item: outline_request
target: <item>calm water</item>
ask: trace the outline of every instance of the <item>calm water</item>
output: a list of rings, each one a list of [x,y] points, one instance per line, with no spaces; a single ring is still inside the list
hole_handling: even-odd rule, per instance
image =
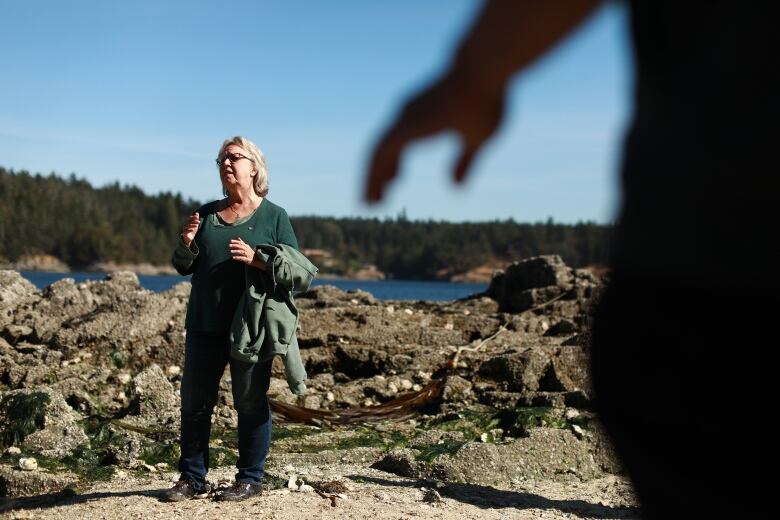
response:
[[[485,290],[487,286],[482,284],[395,280],[387,281],[367,281],[328,279],[315,279],[313,286],[328,284],[333,285],[343,290],[350,290],[359,289],[369,292],[379,299],[384,300],[433,300],[438,301],[458,299]],[[88,280],[103,280],[106,274],[81,272],[61,273],[37,272],[22,272],[22,275],[38,287],[42,288],[60,279],[67,277],[73,278],[77,282]],[[175,284],[189,279],[181,276],[151,276],[139,275],[139,281],[143,287],[156,292],[167,290]]]

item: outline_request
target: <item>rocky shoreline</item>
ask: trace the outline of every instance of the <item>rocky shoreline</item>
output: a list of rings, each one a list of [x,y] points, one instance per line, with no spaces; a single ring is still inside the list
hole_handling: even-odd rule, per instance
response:
[[[600,280],[586,271],[568,268],[557,256],[544,256],[511,265],[495,276],[486,294],[455,302],[378,301],[370,293],[321,286],[296,297],[301,314],[299,341],[309,377],[307,395],[299,400],[286,388],[281,363],[275,364],[269,396],[278,402],[336,414],[359,408],[378,408],[400,396],[420,391],[433,381],[442,381],[440,394],[401,420],[345,425],[312,421],[308,424],[285,423],[277,413],[265,488],[288,492],[306,483],[321,496],[342,495],[346,500],[359,486],[343,472],[407,481],[440,500],[466,485],[508,491],[537,486],[600,486],[606,480],[619,483],[599,500],[611,504],[609,513],[626,518],[636,514],[636,502],[592,410],[592,391],[588,371],[588,329],[592,304],[601,287]],[[77,283],[67,277],[40,291],[15,271],[0,271],[0,498],[0,511],[15,511],[25,496],[78,504],[77,496],[97,487],[132,481],[134,486],[176,476],[179,395],[184,340],[183,319],[190,287],[187,281],[159,294],[143,289],[132,272],[113,272],[105,280]],[[215,474],[230,470],[236,459],[235,419],[228,372],[223,379],[214,418],[212,457]],[[20,459],[36,458],[38,469],[20,470]],[[330,481],[343,483],[343,493],[328,493]],[[343,474],[334,476],[323,469],[339,467]],[[457,352],[457,361],[451,369],[446,368]]]

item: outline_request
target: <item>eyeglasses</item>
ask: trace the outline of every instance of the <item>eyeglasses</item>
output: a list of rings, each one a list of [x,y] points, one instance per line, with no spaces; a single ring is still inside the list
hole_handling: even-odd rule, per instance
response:
[[[225,154],[222,159],[218,158],[215,161],[218,166],[221,166],[226,159],[230,161],[232,164],[242,159],[246,159],[250,160],[249,158],[241,154],[237,153],[230,154]]]

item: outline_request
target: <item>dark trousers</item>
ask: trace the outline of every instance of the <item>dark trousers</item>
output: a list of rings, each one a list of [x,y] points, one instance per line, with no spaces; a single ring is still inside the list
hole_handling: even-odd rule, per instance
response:
[[[181,390],[181,454],[179,465],[182,479],[189,479],[199,486],[204,485],[209,466],[209,442],[212,412],[217,400],[219,384],[226,365],[230,365],[234,406],[238,413],[238,436],[239,453],[236,481],[260,483],[264,473],[265,460],[270,446],[272,425],[270,409],[266,393],[269,387],[272,361],[253,364],[232,359],[229,355],[230,348],[227,334],[219,334],[188,331],[186,337],[185,360]]]
[[[775,364],[769,361],[769,352],[776,349],[776,303],[765,304],[767,296],[777,297],[775,290],[729,287],[715,279],[707,286],[666,278],[651,279],[616,274],[600,304],[593,327],[592,368],[597,410],[634,484],[646,518],[749,518],[772,497],[773,479],[764,477],[751,466],[758,464],[775,467],[774,431],[763,418],[774,411]]]

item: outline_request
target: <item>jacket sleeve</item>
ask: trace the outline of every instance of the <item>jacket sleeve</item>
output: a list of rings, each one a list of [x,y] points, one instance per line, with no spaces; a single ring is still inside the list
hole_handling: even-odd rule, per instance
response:
[[[281,209],[278,216],[276,226],[276,235],[278,244],[285,244],[299,250],[299,246],[290,220],[285,210]]]
[[[274,288],[279,285],[290,291],[298,292],[307,290],[312,281],[318,272],[318,268],[311,263],[303,254],[293,247],[286,244],[273,245],[267,244],[257,245],[256,250],[262,261],[266,263]]]
[[[291,391],[295,394],[300,396],[306,394],[306,386],[304,382],[307,378],[307,374],[300,356],[297,338],[293,334],[293,340],[288,346],[287,353],[284,357],[285,378]]]

